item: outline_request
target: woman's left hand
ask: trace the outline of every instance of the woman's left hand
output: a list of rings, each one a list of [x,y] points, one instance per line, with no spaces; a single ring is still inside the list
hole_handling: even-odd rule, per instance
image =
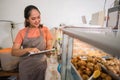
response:
[[[30,48],[29,52],[37,53],[41,51],[40,50],[36,48]]]

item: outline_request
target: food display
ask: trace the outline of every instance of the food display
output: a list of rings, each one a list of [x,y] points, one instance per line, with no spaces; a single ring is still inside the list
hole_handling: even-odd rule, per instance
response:
[[[73,56],[71,60],[71,62],[79,74],[82,78],[84,80],[89,80],[89,79],[93,74],[96,70],[99,70],[100,71],[100,75],[96,78],[94,79],[97,80],[120,80],[120,60],[103,51],[96,48],[95,47],[85,43],[79,40],[75,39],[74,42],[73,52]]]
[[[98,63],[97,58],[98,57],[93,57],[95,58],[88,56],[90,57],[86,57],[86,60],[79,57],[76,57],[72,58],[71,63],[72,61],[73,66],[74,65],[78,72],[81,76],[83,79],[84,80],[88,80],[96,70],[99,70],[100,71],[100,75],[96,77],[95,76],[95,80],[113,80],[111,76],[102,70],[102,68],[100,64]]]
[[[62,49],[63,53],[62,58],[63,63],[62,64],[62,71],[63,69],[62,78],[63,80],[67,79],[68,80],[72,79],[75,80],[120,80],[120,44],[120,29],[116,30],[111,29],[107,28],[101,28],[103,27],[98,28],[84,27],[70,26],[66,26],[63,30],[62,28],[63,34],[63,44]],[[66,76],[66,75],[71,75],[72,73],[72,77]],[[71,68],[68,67],[71,66]],[[71,71],[70,73],[68,72]],[[65,75],[63,74],[67,74]]]
[[[108,70],[112,72],[116,75],[120,77],[120,60],[119,60],[116,58],[109,58],[111,59],[106,59],[103,63],[103,64]]]
[[[77,56],[81,55],[79,56],[83,55],[96,56],[102,57],[103,56],[109,56],[111,55],[107,54],[101,50],[98,49],[93,46],[90,45],[85,43],[86,42],[81,41],[77,39],[74,39],[73,46],[73,58],[75,56]]]

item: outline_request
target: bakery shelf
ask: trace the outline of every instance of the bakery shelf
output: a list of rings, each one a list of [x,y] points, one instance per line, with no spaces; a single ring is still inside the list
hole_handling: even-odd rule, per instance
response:
[[[120,57],[120,30],[113,30],[105,28],[86,28],[76,27],[78,28],[74,27],[76,28],[72,27],[68,27],[63,29],[63,34],[65,34],[71,37],[76,38],[87,43],[92,45],[106,52],[107,53],[108,53],[116,57]]]
[[[72,71],[75,69],[71,66],[71,62],[70,61],[72,57],[73,51],[72,52],[73,48],[73,40],[76,39],[77,39],[93,46],[96,48],[97,48],[117,58],[120,58],[120,31],[119,29],[115,30],[114,30],[107,28],[97,28],[83,27],[67,26],[65,26],[62,30],[63,34],[62,43],[62,61],[61,74],[62,80],[81,80],[81,78],[79,79],[74,79],[74,75],[72,78],[71,76],[73,72],[77,72],[76,71]],[[80,77],[78,76],[77,76],[78,78]]]

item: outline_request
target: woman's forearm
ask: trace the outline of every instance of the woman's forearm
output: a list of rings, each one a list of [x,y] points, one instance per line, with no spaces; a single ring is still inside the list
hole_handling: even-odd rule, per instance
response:
[[[25,48],[27,49],[12,49],[12,55],[15,56],[21,56],[25,54],[29,51],[29,48]]]

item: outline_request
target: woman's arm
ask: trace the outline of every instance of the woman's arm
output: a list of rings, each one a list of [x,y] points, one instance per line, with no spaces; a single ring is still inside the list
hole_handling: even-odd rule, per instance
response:
[[[15,56],[21,56],[28,52],[29,51],[26,47],[26,49],[20,49],[21,45],[16,43],[14,43],[12,49],[12,55]]]
[[[52,40],[49,40],[47,41],[47,45],[46,49],[49,50],[47,49],[52,49],[53,48],[52,44]]]
[[[15,56],[21,56],[29,52],[38,52],[40,50],[36,48],[27,48],[23,49],[19,48],[22,46],[20,44],[16,43],[14,43],[12,49],[12,55]]]

